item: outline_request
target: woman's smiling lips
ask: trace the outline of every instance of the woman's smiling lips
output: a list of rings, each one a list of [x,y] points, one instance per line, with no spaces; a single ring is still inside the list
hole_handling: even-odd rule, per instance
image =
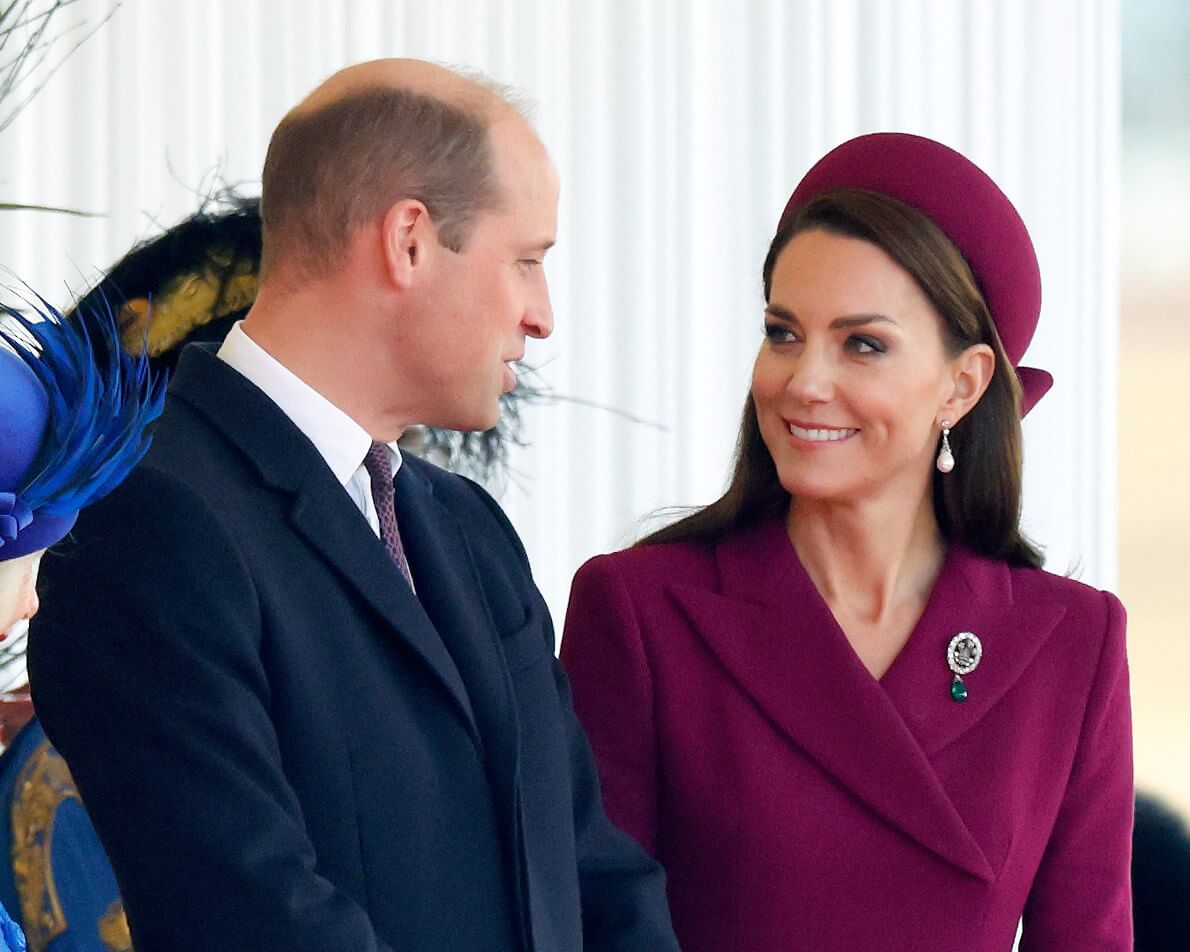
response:
[[[822,445],[842,442],[848,440],[859,432],[859,428],[836,427],[817,425],[804,422],[786,421],[790,434],[800,442]]]

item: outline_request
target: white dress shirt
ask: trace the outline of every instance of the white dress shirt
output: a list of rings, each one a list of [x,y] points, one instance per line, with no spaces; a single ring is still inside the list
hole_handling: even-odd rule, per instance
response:
[[[373,439],[359,424],[270,355],[246,334],[238,321],[226,337],[216,355],[263,391],[312,443],[379,538],[379,522],[372,496],[370,478],[363,463]],[[399,470],[403,458],[395,441],[388,444],[393,475]]]

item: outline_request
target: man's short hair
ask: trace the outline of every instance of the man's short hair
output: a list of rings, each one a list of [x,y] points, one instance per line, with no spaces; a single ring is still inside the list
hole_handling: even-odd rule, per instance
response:
[[[269,144],[262,179],[261,213],[264,238],[263,274],[282,267],[308,277],[324,276],[343,262],[350,241],[356,229],[377,221],[395,202],[413,198],[425,204],[443,245],[455,251],[461,250],[477,214],[498,206],[501,198],[489,133],[492,111],[481,102],[454,102],[396,87],[379,87],[346,96],[321,108],[292,112],[278,125]]]

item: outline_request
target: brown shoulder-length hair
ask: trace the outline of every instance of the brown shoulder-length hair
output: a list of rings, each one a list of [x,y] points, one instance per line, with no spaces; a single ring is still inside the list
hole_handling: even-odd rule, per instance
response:
[[[795,235],[815,229],[867,241],[882,249],[912,276],[942,319],[944,346],[953,357],[974,344],[988,344],[995,354],[995,368],[989,386],[977,404],[951,431],[950,443],[958,464],[950,474],[933,473],[933,503],[942,536],[982,555],[1017,565],[1039,567],[1043,560],[1040,551],[1021,533],[1022,455],[1019,382],[1001,342],[981,290],[962,254],[930,219],[905,204],[881,194],[855,189],[840,189],[826,193],[800,206],[780,224],[763,265],[764,300],[769,301],[773,271],[778,257]],[[644,538],[639,544],[685,541],[715,542],[737,530],[788,508],[790,497],[779,481],[776,468],[760,433],[751,394],[745,404],[730,484],[721,499]]]

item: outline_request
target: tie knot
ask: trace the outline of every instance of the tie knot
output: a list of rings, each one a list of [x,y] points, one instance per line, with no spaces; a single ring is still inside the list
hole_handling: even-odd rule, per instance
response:
[[[403,576],[412,588],[412,577],[402,544],[396,520],[394,482],[391,461],[391,451],[386,444],[373,442],[364,459],[364,466],[369,476],[381,540]]]
[[[364,466],[373,482],[386,482],[391,484],[393,475],[388,444],[373,441],[364,459]]]

